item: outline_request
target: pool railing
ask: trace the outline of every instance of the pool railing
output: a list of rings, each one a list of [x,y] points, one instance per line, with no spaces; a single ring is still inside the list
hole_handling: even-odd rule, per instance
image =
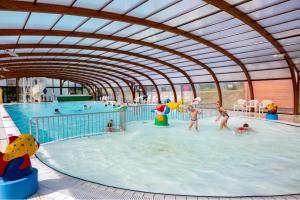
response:
[[[122,132],[126,130],[126,123],[134,121],[154,120],[156,113],[150,111],[155,109],[156,105],[135,105],[133,106],[129,106],[126,111],[115,111],[105,112],[87,113],[63,115],[58,114],[53,116],[34,117],[29,120],[29,128],[30,132],[40,144],[51,142],[80,137],[90,136],[108,133],[111,131],[116,132]],[[185,121],[190,120],[190,114],[185,110],[176,109],[178,110],[172,110],[167,117],[171,120],[183,120]],[[216,115],[215,109],[211,109],[211,104],[201,104],[196,107],[202,110],[201,111],[200,118],[210,117]],[[111,120],[113,120],[113,130],[107,127],[107,123]]]

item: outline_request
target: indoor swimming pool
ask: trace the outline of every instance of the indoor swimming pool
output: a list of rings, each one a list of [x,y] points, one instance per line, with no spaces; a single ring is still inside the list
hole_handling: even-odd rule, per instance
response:
[[[58,108],[60,112],[60,116],[65,115],[78,114],[82,114],[100,112],[111,111],[112,107],[108,106],[106,107],[103,103],[87,101],[82,102],[64,102],[42,103],[38,103],[16,104],[8,104],[4,106],[6,110],[17,126],[21,133],[29,133],[29,121],[32,117],[55,116],[59,116],[54,113],[54,109]],[[88,109],[84,110],[84,105],[88,105]]]
[[[188,130],[188,122],[180,120],[170,120],[170,127],[158,127],[153,125],[153,120],[128,122],[126,132],[106,134],[72,139],[42,145],[37,155],[44,163],[64,173],[83,179],[111,186],[134,190],[158,193],[207,196],[257,196],[291,194],[300,192],[300,140],[299,127],[278,123],[260,120],[245,118],[230,117],[228,130],[220,130],[213,117],[199,120],[200,127],[199,132]],[[248,134],[236,135],[234,129],[247,122],[252,130]]]

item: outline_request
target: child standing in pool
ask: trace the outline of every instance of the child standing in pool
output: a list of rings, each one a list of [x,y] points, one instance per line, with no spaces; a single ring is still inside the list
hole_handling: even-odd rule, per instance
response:
[[[110,120],[107,124],[107,126],[106,131],[109,132],[113,132],[114,128],[113,130],[113,120]]]
[[[220,122],[220,126],[221,130],[223,128],[228,128],[227,124],[229,117],[229,116],[226,110],[221,106],[219,101],[217,101],[216,104],[216,108],[219,113],[219,115],[217,119],[214,121],[218,121],[222,116],[221,124]]]
[[[191,121],[190,119],[189,129],[191,129],[194,125],[195,127],[195,128],[198,132],[198,114],[201,112],[199,111],[192,106],[189,106],[188,109],[190,112]]]

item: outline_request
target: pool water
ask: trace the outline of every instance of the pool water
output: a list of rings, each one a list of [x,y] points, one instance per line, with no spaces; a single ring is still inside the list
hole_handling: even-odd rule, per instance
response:
[[[76,114],[87,113],[91,113],[107,111],[111,111],[112,107],[110,106],[105,107],[105,105],[97,102],[87,101],[82,102],[68,102],[38,103],[16,104],[11,104],[3,105],[17,126],[21,133],[29,133],[29,120],[33,117],[52,116],[54,115],[54,111],[57,107],[60,111],[60,115]],[[87,105],[90,109],[84,110],[84,105]]]
[[[71,139],[42,145],[37,156],[45,163],[58,170],[73,176],[111,186],[135,190],[159,193],[207,196],[250,196],[291,194],[300,192],[300,128],[288,125],[266,121],[252,119],[231,117],[229,121],[229,130],[220,130],[217,123],[211,118],[200,120],[200,127],[199,132],[187,129],[188,121],[170,121],[170,127],[158,127],[153,125],[153,121],[141,121],[128,123],[126,132]],[[252,129],[249,134],[237,135],[234,130],[246,121]]]

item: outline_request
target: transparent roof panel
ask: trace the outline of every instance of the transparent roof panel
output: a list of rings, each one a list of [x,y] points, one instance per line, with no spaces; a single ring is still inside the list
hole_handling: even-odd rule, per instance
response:
[[[272,17],[264,19],[258,21],[261,26],[265,27],[273,25],[276,25],[280,23],[283,23],[288,22],[294,20],[296,20],[300,18],[300,12],[297,10],[289,12],[288,12],[284,14],[278,15],[276,15]]]
[[[18,42],[20,44],[36,44],[44,37],[42,36],[21,36]]]
[[[29,13],[25,12],[18,12],[4,11],[0,11],[0,28],[3,29],[22,29]]]
[[[70,6],[73,2],[75,0],[62,0],[64,1],[60,0],[37,0],[37,4],[38,3],[53,4],[58,5]]]
[[[116,21],[114,22],[113,22],[105,26],[96,32],[97,33],[101,34],[105,34],[110,35],[116,32],[129,25],[128,23]]]
[[[257,20],[264,18],[274,16],[272,15],[277,15],[282,13],[286,13],[286,12],[294,10],[298,8],[300,8],[300,4],[298,0],[292,0],[285,2],[268,8],[254,12],[248,15],[252,18],[252,19]]]
[[[76,0],[74,5],[73,6],[73,7],[88,8],[86,9],[98,10],[102,8],[104,6],[110,1],[108,0],[96,0],[98,1],[92,0],[94,1],[88,0]]]
[[[204,5],[205,4],[201,1],[197,0],[183,0],[161,11],[156,14],[153,15],[148,18],[147,19],[158,22],[160,23],[165,21],[170,18],[180,14]]]
[[[86,18],[86,17],[75,16],[71,15],[64,15],[57,23],[53,28],[53,30],[63,30],[72,31],[78,27]]]
[[[157,0],[150,0],[146,2],[133,10],[126,15],[135,16],[141,18],[143,18],[154,12],[159,10],[167,6],[176,2],[176,0],[163,0],[165,1]]]
[[[150,28],[144,31],[140,32],[139,33],[132,36],[130,36],[130,38],[138,40],[142,39],[146,37],[149,37],[151,35],[156,34],[163,31],[160,30],[155,28]]]
[[[65,39],[60,42],[60,44],[66,44],[71,45],[75,44],[84,38],[78,37],[66,37]]]
[[[114,35],[124,37],[128,37],[126,36],[132,35],[143,30],[147,28],[146,26],[138,25],[132,25],[128,27],[114,34]]]
[[[0,36],[0,44],[16,44],[17,40],[18,40],[18,36]]]
[[[114,0],[104,8],[103,11],[105,11],[117,13],[123,14],[125,13],[136,6],[137,5],[144,1],[140,0]]]
[[[82,40],[76,45],[80,45],[89,46],[93,44],[98,42],[100,39],[92,38],[86,38]]]
[[[26,24],[25,29],[46,29],[46,30],[50,29],[53,25],[58,19],[61,15],[57,14],[41,13],[31,13],[31,14]]]
[[[43,44],[57,44],[65,37],[59,36],[47,36],[45,37],[44,37],[40,43]]]
[[[253,0],[248,2],[247,2],[238,6],[237,7],[237,8],[245,13],[248,13],[259,9],[262,8],[271,6],[278,2],[283,2],[280,0]]]
[[[176,27],[191,21],[202,17],[214,12],[218,10],[216,7],[210,5],[206,5],[180,16],[170,20],[164,23],[170,26]]]
[[[110,20],[100,19],[92,18],[88,20],[77,29],[76,30],[76,31],[81,32],[87,32],[92,33],[99,29],[101,27],[111,21],[108,21]]]

